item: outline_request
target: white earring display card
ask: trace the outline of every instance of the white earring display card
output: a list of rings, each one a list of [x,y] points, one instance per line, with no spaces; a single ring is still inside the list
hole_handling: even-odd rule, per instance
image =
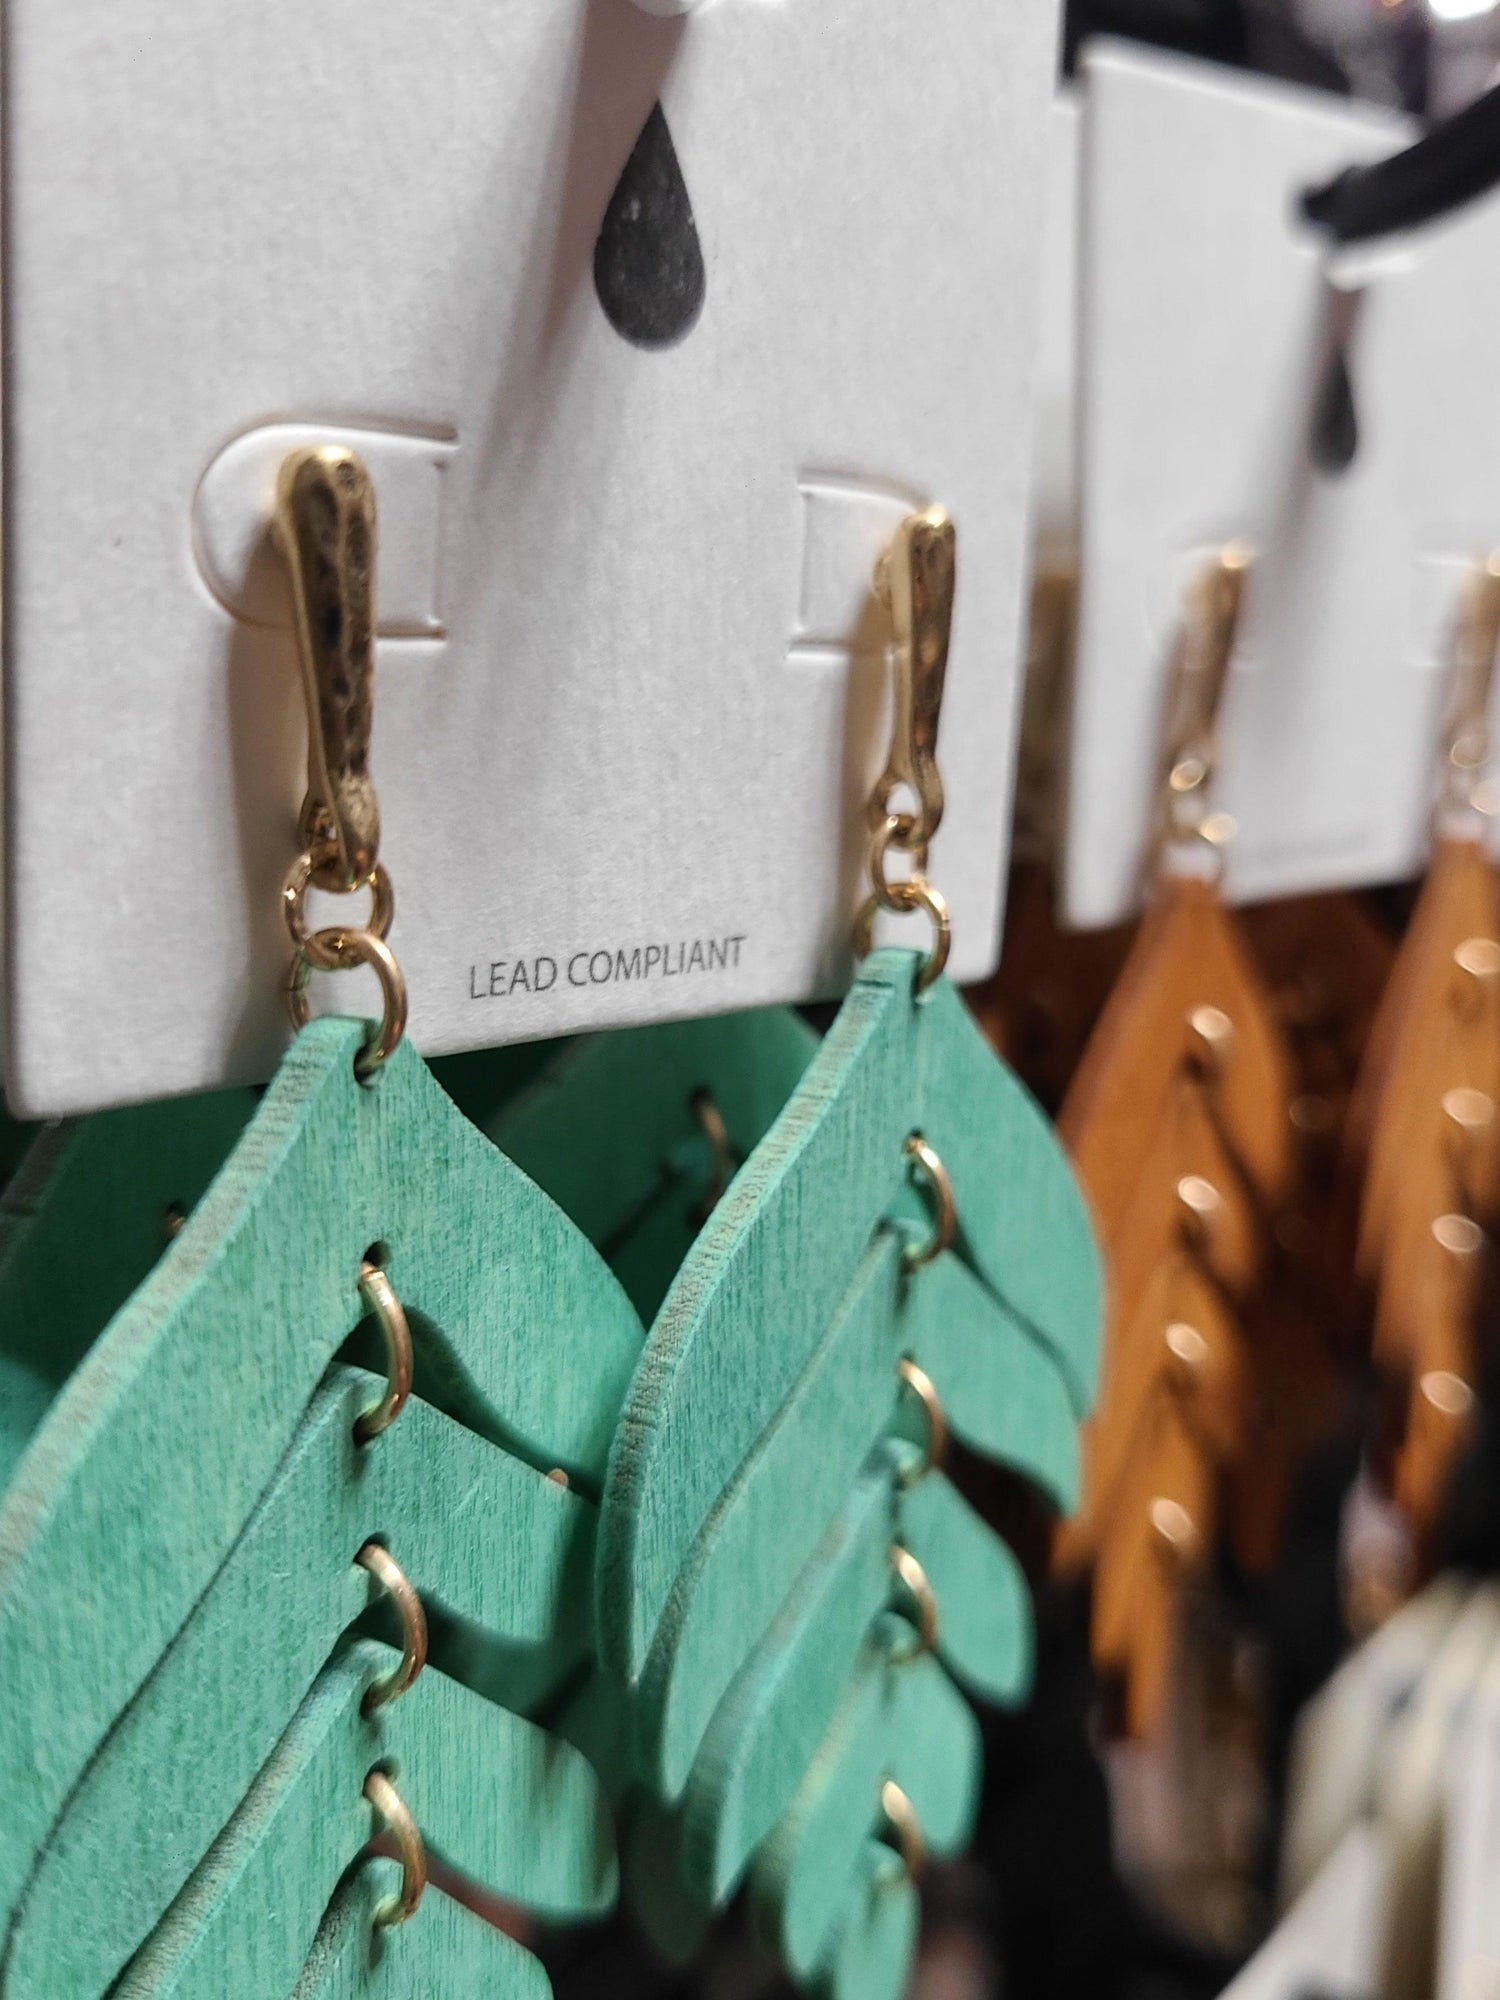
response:
[[[1076,93],[1070,89],[1059,93],[1053,105],[1048,153],[1048,209],[1040,278],[1038,349],[1035,389],[1033,488],[1033,532],[1037,555],[1043,560],[1076,561],[1077,529],[1077,488],[1078,185],[1081,109]]]
[[[887,753],[886,625],[871,592],[875,562],[906,511],[939,500],[959,527],[959,593],[939,751],[949,806],[930,869],[954,910],[956,976],[981,976],[998,954],[1026,532],[1030,378],[1056,16],[1045,0],[722,0],[664,11],[628,0],[228,1],[188,11],[157,0],[9,0],[5,83],[7,1080],[14,1109],[49,1114],[267,1076],[287,1039],[279,881],[295,851],[306,739],[286,584],[268,532],[278,465],[308,439],[355,445],[373,472],[381,524],[373,759],[416,1043],[430,1053],[837,991],[862,890],[863,800]],[[357,973],[314,985],[318,1005],[375,1012],[375,990]]]
[[[1364,2000],[1377,1990],[1378,1950],[1383,1902],[1388,1890],[1390,1864],[1379,1829],[1360,1822],[1349,1829],[1321,1871],[1222,1995],[1220,2000],[1307,2000],[1315,1993],[1327,2000]]]
[[[1394,152],[1413,135],[1401,120],[1297,89],[1105,45],[1087,60],[1084,132],[1080,484],[1082,564],[1064,882],[1065,916],[1080,927],[1116,922],[1139,903],[1160,768],[1163,701],[1184,586],[1199,563],[1231,537],[1255,549],[1243,630],[1222,706],[1216,804],[1237,826],[1227,851],[1226,894],[1238,901],[1410,877],[1421,871],[1430,838],[1445,677],[1466,566],[1500,543],[1500,401],[1493,393],[1492,321],[1500,300],[1500,210],[1483,202],[1408,237],[1334,255],[1298,211],[1301,194],[1352,164]]]

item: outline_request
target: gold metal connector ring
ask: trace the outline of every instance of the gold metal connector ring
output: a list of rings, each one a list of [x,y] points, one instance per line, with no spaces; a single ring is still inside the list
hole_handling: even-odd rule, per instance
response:
[[[933,944],[915,980],[915,990],[919,996],[930,989],[946,968],[951,951],[952,935],[951,917],[944,896],[922,877],[913,877],[885,885],[886,895],[881,898],[871,895],[859,912],[854,931],[854,949],[857,959],[867,957],[873,947],[874,921],[880,907],[901,914],[925,911],[933,926]]]
[[[917,818],[908,812],[878,810],[867,847],[866,866],[872,895],[885,908],[894,909],[899,906],[888,899],[907,878],[897,877],[894,882],[887,876],[886,867],[889,852],[892,847],[911,857],[912,876],[925,874],[928,846]]]
[[[951,1179],[940,1157],[920,1132],[913,1132],[905,1142],[904,1150],[907,1160],[920,1170],[935,1204],[934,1227],[927,1242],[907,1249],[903,1255],[903,1266],[908,1274],[917,1272],[952,1247],[957,1235],[957,1207]]]
[[[366,1308],[376,1316],[383,1336],[387,1360],[387,1388],[381,1399],[361,1414],[355,1425],[355,1441],[363,1446],[385,1431],[397,1419],[411,1392],[414,1368],[413,1348],[408,1318],[384,1270],[366,1260],[360,1266],[359,1291]]]
[[[734,1151],[726,1122],[710,1090],[705,1086],[695,1091],[690,1100],[690,1108],[708,1148],[710,1163],[710,1180],[698,1210],[699,1216],[705,1222],[723,1197],[735,1172]]]
[[[354,1067],[362,1080],[369,1078],[389,1059],[405,1033],[408,1008],[406,983],[398,963],[385,940],[369,931],[332,927],[313,934],[312,945],[324,955],[323,969],[330,969],[327,962],[331,956],[335,969],[346,970],[360,962],[373,968],[381,983],[384,1005],[382,1021],[374,1026],[357,1059]],[[299,947],[294,956],[288,982],[288,1006],[293,1025],[300,1031],[311,1017],[307,989],[315,963],[306,949]]]
[[[377,1582],[394,1604],[401,1623],[403,1650],[398,1668],[371,1684],[361,1707],[366,1715],[390,1704],[410,1689],[420,1675],[426,1663],[428,1651],[428,1626],[420,1596],[396,1561],[380,1543],[371,1540],[356,1553],[355,1562]]]
[[[303,851],[292,864],[284,880],[282,892],[283,915],[294,951],[319,971],[347,970],[360,961],[353,953],[336,954],[324,945],[327,932],[311,930],[305,914],[306,897],[323,863],[318,853],[311,848]],[[370,889],[371,902],[368,916],[361,929],[383,941],[387,939],[394,919],[395,901],[392,881],[383,864],[379,864],[357,887]]]
[[[428,1867],[425,1843],[415,1821],[387,1774],[377,1768],[370,1771],[364,1782],[363,1795],[394,1836],[402,1868],[402,1882],[399,1892],[383,1901],[375,1911],[373,1921],[378,1927],[389,1928],[405,1923],[415,1914],[427,1885]]]
[[[939,1609],[936,1597],[923,1566],[909,1551],[897,1544],[890,1550],[890,1566],[899,1584],[910,1598],[917,1613],[917,1626],[913,1640],[892,1650],[889,1656],[893,1665],[905,1665],[936,1651],[939,1633]]]
[[[887,1779],[881,1786],[880,1809],[889,1830],[894,1836],[907,1879],[914,1885],[922,1878],[926,1864],[926,1845],[918,1817],[910,1799],[903,1789],[893,1781]]]
[[[930,1376],[913,1359],[905,1358],[899,1364],[898,1372],[901,1382],[917,1397],[925,1413],[928,1435],[923,1457],[903,1474],[901,1481],[902,1489],[910,1489],[935,1470],[940,1469],[946,1457],[949,1436],[946,1415],[937,1390]]]

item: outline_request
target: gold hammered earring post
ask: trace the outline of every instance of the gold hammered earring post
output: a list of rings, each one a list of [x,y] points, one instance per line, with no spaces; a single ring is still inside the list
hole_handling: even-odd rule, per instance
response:
[[[855,956],[864,958],[872,947],[875,915],[880,910],[898,914],[925,912],[933,928],[933,945],[917,977],[917,993],[927,992],[945,970],[951,947],[951,919],[945,899],[927,879],[929,848],[944,812],[944,794],[936,759],[936,745],[947,670],[956,582],[956,533],[952,521],[940,506],[908,516],[878,567],[874,589],[891,616],[895,670],[894,721],[889,757],[869,803],[868,896],[855,924]],[[887,872],[892,849],[909,857],[910,873],[893,879]],[[916,800],[915,810],[896,806],[902,792]]]
[[[308,988],[312,972],[349,970],[362,963],[376,973],[383,995],[382,1020],[373,1028],[355,1064],[363,1081],[375,1076],[405,1033],[408,1005],[404,976],[386,940],[394,915],[394,889],[379,859],[380,815],[370,768],[374,667],[374,581],[377,533],[374,487],[363,461],[347,448],[325,445],[298,450],[283,463],[278,483],[275,536],[288,565],[308,724],[308,784],[299,824],[303,848],[286,875],[281,902],[294,953],[286,993],[291,1020],[300,1031],[310,1016]],[[342,896],[369,890],[371,907],[364,926],[309,927],[304,902],[311,887]]]

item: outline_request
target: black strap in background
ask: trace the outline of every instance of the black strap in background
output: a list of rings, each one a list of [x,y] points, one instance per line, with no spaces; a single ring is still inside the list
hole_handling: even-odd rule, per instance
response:
[[[1336,243],[1351,244],[1431,222],[1486,194],[1500,184],[1500,87],[1498,83],[1461,111],[1436,126],[1409,148],[1375,164],[1346,169],[1324,185],[1304,192],[1301,205],[1304,217],[1327,233]]]

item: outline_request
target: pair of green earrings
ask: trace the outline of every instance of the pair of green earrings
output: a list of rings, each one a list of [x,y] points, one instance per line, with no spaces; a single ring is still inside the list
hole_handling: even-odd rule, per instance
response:
[[[0,1202],[0,1983],[5,2000],[273,2000],[546,1995],[539,1962],[443,1894],[421,1897],[429,1861],[549,1921],[580,1921],[624,1898],[661,1948],[680,1956],[747,1881],[756,1930],[802,1987],[841,2000],[896,2000],[915,1944],[920,1858],[967,1840],[979,1786],[978,1730],[964,1695],[1013,1702],[1030,1677],[1030,1612],[1017,1563],[941,1470],[945,1438],[1021,1472],[1065,1511],[1077,1493],[1076,1430],[1095,1389],[1098,1266],[1078,1192],[1046,1122],[989,1050],[940,971],[947,916],[924,871],[941,799],[933,757],[952,596],[953,530],[936,514],[909,521],[886,568],[899,674],[896,745],[871,821],[875,900],[933,916],[936,952],[870,955],[824,1040],[781,1010],[613,1034],[442,1065],[447,1090],[407,1045],[367,770],[374,505],[357,460],[322,450],[289,467],[282,498],[314,728],[307,852],[288,880],[300,1011],[308,967],[374,963],[387,995],[381,1026],[325,1017],[303,1027],[269,1089],[103,1115],[43,1132]],[[306,931],[300,901],[308,883],[376,889],[369,929]],[[884,881],[889,849],[912,856],[912,878]]]

